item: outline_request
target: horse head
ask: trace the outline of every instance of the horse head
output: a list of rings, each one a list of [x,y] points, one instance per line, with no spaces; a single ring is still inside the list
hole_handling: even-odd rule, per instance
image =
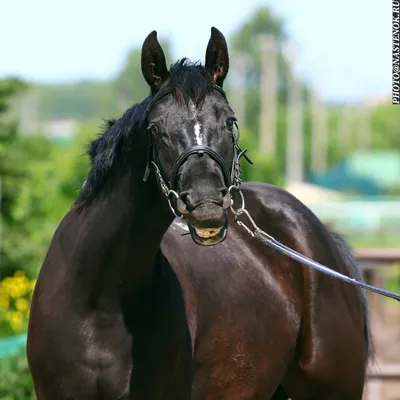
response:
[[[185,59],[178,61],[168,70],[163,51],[157,39],[155,30],[147,36],[142,48],[142,73],[151,90],[152,98],[148,110],[148,128],[152,136],[152,147],[149,161],[155,168],[160,186],[167,198],[174,214],[186,220],[193,239],[197,244],[212,245],[222,242],[226,237],[228,221],[227,210],[231,204],[231,189],[238,186],[240,177],[238,137],[235,132],[236,118],[223,90],[223,83],[229,70],[229,59],[226,39],[216,28],[212,28],[206,53],[204,66],[199,63],[192,63]]]

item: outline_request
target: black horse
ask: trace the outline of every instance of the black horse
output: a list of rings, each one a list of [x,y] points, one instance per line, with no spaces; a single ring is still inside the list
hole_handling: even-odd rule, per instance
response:
[[[78,198],[56,230],[39,275],[33,298],[28,335],[27,354],[37,396],[39,400],[74,399],[209,400],[226,399],[361,400],[371,342],[365,296],[358,288],[317,273],[262,245],[236,224],[229,210],[232,198],[237,202],[243,192],[247,208],[260,227],[290,247],[347,275],[361,279],[350,249],[341,237],[329,231],[308,208],[284,190],[267,184],[255,183],[240,184],[240,151],[237,140],[235,117],[222,88],[228,69],[228,52],[224,36],[213,27],[204,66],[183,59],[167,69],[163,52],[153,31],[145,40],[142,51],[142,72],[151,89],[150,97],[130,109],[118,120],[109,122],[104,133],[90,145],[91,170]]]

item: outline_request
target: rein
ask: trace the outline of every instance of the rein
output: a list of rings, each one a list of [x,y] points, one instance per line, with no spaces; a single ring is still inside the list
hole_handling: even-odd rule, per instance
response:
[[[223,173],[225,184],[232,198],[230,208],[238,225],[245,229],[247,233],[265,245],[305,265],[329,276],[371,291],[383,296],[387,297],[400,301],[400,294],[394,293],[365,283],[340,273],[309,258],[286,246],[264,231],[259,228],[245,207],[245,200],[241,189],[242,177],[240,167],[240,158],[243,156],[249,163],[253,164],[251,160],[245,155],[246,149],[242,151],[238,144],[240,133],[237,123],[234,123],[238,134],[232,133],[233,157],[232,167],[230,170],[223,158],[215,151],[208,146],[194,146],[181,154],[175,161],[172,167],[171,178],[168,180],[159,159],[156,146],[152,143],[149,149],[148,161],[144,176],[143,181],[147,181],[150,171],[150,166],[153,165],[156,175],[157,180],[173,214],[177,217],[183,218],[182,215],[175,210],[171,202],[171,195],[179,199],[176,189],[178,171],[190,156],[195,155],[202,157],[205,153],[216,162],[220,167]],[[148,108],[148,113],[156,102],[165,96],[171,93],[171,90],[167,89],[160,91],[150,102]],[[242,204],[240,208],[234,209],[233,193],[239,193]],[[228,101],[222,88],[214,84],[212,88],[216,90]],[[239,218],[246,216],[251,225],[251,228]]]
[[[364,289],[367,289],[380,295],[400,301],[400,294],[388,291],[368,284],[349,277],[328,267],[323,265],[296,251],[283,244],[257,226],[253,219],[245,207],[243,193],[239,191],[242,201],[242,206],[236,210],[233,207],[233,201],[232,199],[231,210],[235,217],[235,220],[239,226],[243,227],[250,235],[262,243],[268,246],[302,264],[334,278],[344,281]],[[251,225],[250,229],[239,217],[246,216]]]

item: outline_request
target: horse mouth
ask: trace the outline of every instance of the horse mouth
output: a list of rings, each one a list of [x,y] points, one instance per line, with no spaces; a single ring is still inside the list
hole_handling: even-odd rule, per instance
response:
[[[224,241],[227,235],[227,231],[228,221],[227,217],[225,217],[225,221],[223,226],[218,228],[195,228],[188,222],[189,231],[194,242],[199,245],[206,246],[212,246],[220,243]]]

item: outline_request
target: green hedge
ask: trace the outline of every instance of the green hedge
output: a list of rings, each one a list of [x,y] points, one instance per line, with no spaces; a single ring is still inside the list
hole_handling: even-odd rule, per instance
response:
[[[36,400],[36,396],[34,390],[32,381],[28,365],[25,351],[23,350],[16,355],[2,359],[0,363],[0,400]]]

